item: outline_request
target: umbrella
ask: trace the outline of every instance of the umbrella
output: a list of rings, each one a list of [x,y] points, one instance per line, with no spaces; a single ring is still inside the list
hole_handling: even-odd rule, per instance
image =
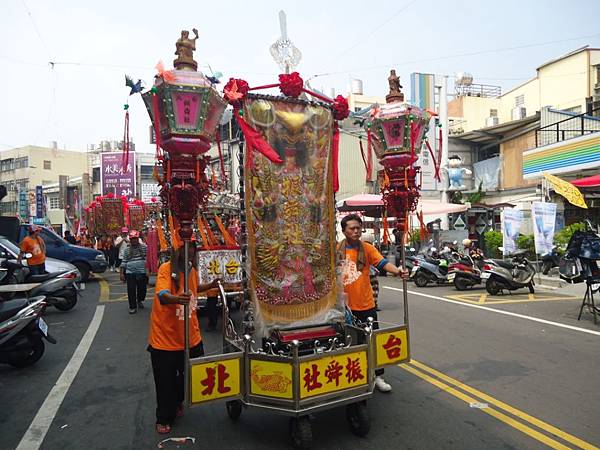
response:
[[[377,217],[381,217],[381,209],[383,205],[383,201],[381,195],[369,194],[359,194],[337,202],[336,206],[338,210],[343,212],[354,211],[358,211],[363,212],[365,216]],[[436,199],[426,199],[420,198],[417,208],[417,212],[422,212],[425,216],[467,211],[468,206],[463,204],[442,203]]]
[[[570,182],[572,184],[579,187],[596,187],[600,186],[600,174],[596,175],[579,179]]]

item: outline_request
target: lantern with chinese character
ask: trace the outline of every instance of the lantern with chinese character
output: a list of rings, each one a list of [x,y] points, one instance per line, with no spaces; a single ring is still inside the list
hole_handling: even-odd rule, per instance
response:
[[[397,228],[404,233],[407,231],[407,215],[416,208],[419,195],[420,183],[417,179],[420,168],[414,165],[418,158],[424,137],[428,129],[432,113],[405,102],[399,81],[393,69],[389,78],[390,91],[386,98],[387,104],[372,108],[370,113],[371,117],[366,123],[368,138],[384,170],[382,189],[383,198],[388,216],[398,217]]]
[[[210,142],[215,136],[219,122],[226,105],[214,88],[210,80],[197,70],[197,64],[192,57],[198,35],[194,29],[195,38],[190,40],[188,31],[182,31],[181,37],[176,44],[178,58],[174,60],[174,70],[167,71],[158,66],[159,73],[155,78],[154,88],[142,95],[154,125],[157,148],[157,158],[162,165],[163,175],[159,181],[161,185],[161,197],[163,204],[167,206],[180,225],[180,233],[183,238],[190,239],[192,232],[191,225],[196,216],[199,205],[204,204],[208,193],[208,182],[205,175],[206,160],[203,155],[210,147]],[[164,154],[160,153],[160,148],[164,150]]]

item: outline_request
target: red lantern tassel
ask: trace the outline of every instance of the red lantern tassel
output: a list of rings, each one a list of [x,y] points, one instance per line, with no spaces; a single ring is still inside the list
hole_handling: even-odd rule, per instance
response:
[[[123,172],[126,173],[127,169],[129,153],[129,118],[128,105],[125,105],[125,111],[126,109],[125,117],[123,145],[123,153],[122,164]]]
[[[440,176],[440,170],[438,162],[428,140],[424,140],[427,147],[431,157],[434,164],[434,171],[435,169],[434,177],[437,182],[441,181]]]
[[[234,115],[238,124],[240,127],[243,133],[247,143],[248,156],[246,162],[247,167],[252,167],[252,153],[255,148],[258,151],[270,160],[271,162],[279,164],[283,163],[283,161],[277,153],[255,128],[249,125],[239,114],[239,109]]]
[[[220,135],[219,131],[217,131],[216,138],[216,140],[218,151],[220,163],[220,167],[222,179],[223,180],[224,188],[227,189],[227,177],[226,177],[224,161],[222,150],[221,148]]]
[[[339,189],[339,176],[338,172],[339,152],[339,127],[337,122],[335,122],[334,125],[333,141],[332,146],[332,154],[333,176],[333,190],[335,194]]]
[[[410,122],[410,136],[411,156],[411,163],[415,161],[415,129],[414,122]]]
[[[442,131],[440,127],[439,129],[439,141],[438,160],[438,167],[441,167],[442,153],[443,147],[442,149],[443,144],[442,139]]]
[[[368,168],[366,159],[363,147],[362,141],[363,140],[359,138],[359,143],[361,154],[362,159],[365,167],[366,177],[366,181],[368,181]]]
[[[196,183],[200,183],[201,176],[200,173],[200,161],[197,157],[196,162],[196,168],[195,179]]]
[[[367,131],[367,181],[370,181],[372,178],[373,160],[372,157],[372,134],[370,128]]]
[[[156,151],[155,156],[157,160],[162,160],[163,158],[161,150],[161,145],[159,117],[159,112],[158,97],[155,91],[152,96],[153,111],[155,138]]]

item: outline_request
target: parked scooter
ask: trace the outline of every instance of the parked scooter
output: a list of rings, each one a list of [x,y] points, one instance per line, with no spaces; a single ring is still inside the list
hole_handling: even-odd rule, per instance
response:
[[[558,246],[553,246],[550,252],[546,253],[542,257],[542,274],[547,275],[550,270],[554,267],[558,267],[560,262],[560,257],[558,251]]]
[[[41,283],[39,286],[31,290],[30,295],[35,296],[43,295],[47,305],[53,306],[62,311],[66,311],[71,309],[76,305],[78,298],[78,294],[74,284],[78,278],[77,270],[73,265],[73,269],[39,275],[31,275],[28,268],[17,261],[13,260],[4,260],[0,265],[0,267],[6,269],[6,273],[0,283],[7,279],[7,284],[11,284],[15,282],[34,283]],[[4,300],[8,299],[5,295]]]
[[[27,367],[38,361],[44,353],[45,347],[43,339],[55,344],[56,340],[49,335],[48,326],[41,316],[46,306],[43,296],[27,299],[21,298],[0,302],[0,363],[5,363],[17,368]]]
[[[447,283],[448,265],[448,260],[444,258],[434,257],[437,256],[437,249],[433,246],[430,250],[432,256],[422,256],[417,258],[413,261],[413,265],[410,277],[418,287],[424,287],[431,283],[435,283],[439,285]]]
[[[528,288],[530,293],[534,293],[534,276],[536,272],[535,268],[526,258],[527,250],[519,250],[511,255],[512,261],[506,261],[498,259],[494,260],[495,265],[486,261],[483,266],[483,271],[481,275],[482,280],[486,278],[486,290],[491,295],[496,295],[504,290],[512,291],[522,288]]]
[[[465,290],[473,286],[481,283],[481,270],[470,255],[460,255],[457,262],[452,263],[449,267],[447,276],[448,282],[453,283],[456,289],[460,291]]]

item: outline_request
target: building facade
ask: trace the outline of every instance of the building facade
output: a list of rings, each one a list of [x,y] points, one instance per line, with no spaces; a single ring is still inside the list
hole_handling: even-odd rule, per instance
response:
[[[28,193],[28,197],[35,192],[35,187],[54,183],[58,184],[61,177],[81,177],[88,169],[86,153],[80,151],[60,150],[55,145],[52,147],[28,146],[1,151],[0,155],[0,184],[7,186],[8,194],[0,204],[1,215],[18,215],[18,201],[19,191]]]

